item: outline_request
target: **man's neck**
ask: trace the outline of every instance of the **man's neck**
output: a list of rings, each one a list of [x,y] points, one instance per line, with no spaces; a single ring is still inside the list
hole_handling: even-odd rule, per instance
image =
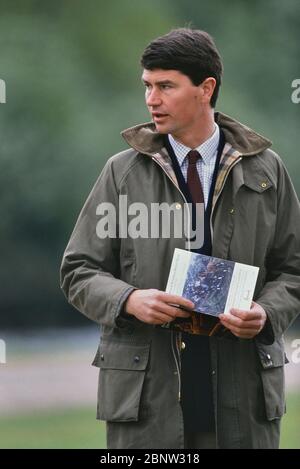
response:
[[[175,140],[192,149],[196,148],[199,146],[211,137],[215,131],[214,112],[212,111],[206,118],[201,120],[201,123],[195,125],[193,129],[189,129],[189,131],[185,133],[178,134],[174,133],[171,134]]]

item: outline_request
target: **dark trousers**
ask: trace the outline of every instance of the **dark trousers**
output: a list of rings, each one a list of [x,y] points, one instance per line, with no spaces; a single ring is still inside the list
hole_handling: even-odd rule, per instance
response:
[[[187,449],[216,449],[216,436],[215,432],[187,432],[185,433],[184,444],[184,448]]]

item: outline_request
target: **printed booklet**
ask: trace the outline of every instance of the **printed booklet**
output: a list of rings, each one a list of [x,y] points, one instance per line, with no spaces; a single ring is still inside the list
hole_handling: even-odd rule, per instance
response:
[[[195,312],[216,316],[222,313],[229,313],[231,308],[236,308],[244,310],[250,310],[259,270],[258,267],[204,255],[176,248],[174,252],[167,285],[166,292],[184,297],[190,299],[195,305]]]

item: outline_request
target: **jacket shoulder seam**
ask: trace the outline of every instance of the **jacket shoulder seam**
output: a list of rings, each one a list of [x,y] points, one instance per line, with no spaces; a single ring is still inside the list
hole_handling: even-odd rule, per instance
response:
[[[120,180],[118,185],[121,186],[122,183],[124,182],[128,175],[134,167],[140,164],[142,164],[143,161],[142,158],[135,158],[133,162],[131,162],[123,174]],[[136,152],[136,157],[141,154],[140,152]]]
[[[116,187],[118,187],[119,188],[122,183],[124,179],[131,170],[137,163],[136,156],[140,153],[132,148],[128,148],[130,149],[124,150],[112,156],[108,159],[107,163],[110,164],[112,170],[116,177],[118,175],[118,171],[116,167],[117,162],[122,158],[126,158],[126,154],[127,152],[129,157],[133,158],[133,162],[132,160],[125,164],[118,178],[115,177],[116,181]]]

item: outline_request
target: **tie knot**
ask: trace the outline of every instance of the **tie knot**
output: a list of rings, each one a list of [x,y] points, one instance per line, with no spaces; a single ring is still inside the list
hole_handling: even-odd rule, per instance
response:
[[[197,162],[201,157],[200,153],[196,150],[191,150],[187,155],[189,164],[196,164]]]

